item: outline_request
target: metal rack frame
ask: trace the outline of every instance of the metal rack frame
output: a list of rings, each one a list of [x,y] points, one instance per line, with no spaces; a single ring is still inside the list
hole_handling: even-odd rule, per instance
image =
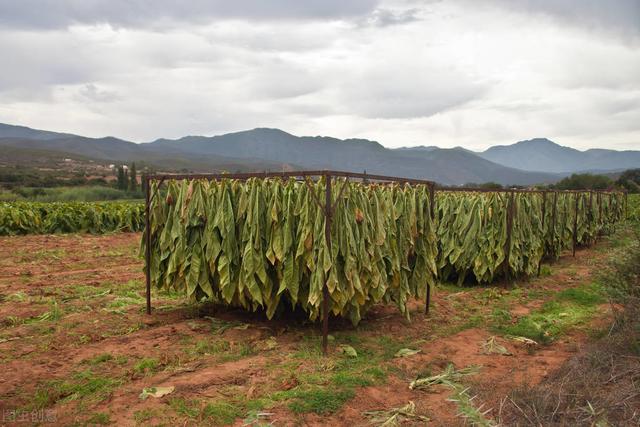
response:
[[[358,173],[330,170],[316,170],[314,171],[290,171],[276,172],[196,174],[160,174],[143,176],[145,187],[145,233],[144,237],[146,245],[145,257],[146,299],[146,314],[151,314],[151,276],[150,271],[151,247],[150,205],[157,192],[151,194],[150,185],[152,181],[158,181],[160,186],[166,180],[196,179],[217,180],[225,179],[238,180],[246,180],[254,178],[295,178],[307,182],[311,178],[324,178],[326,182],[324,204],[314,195],[315,203],[324,211],[325,219],[325,237],[327,245],[331,249],[331,226],[334,211],[337,201],[332,206],[332,178],[346,178],[338,195],[341,195],[349,179],[358,179],[367,184],[378,183],[396,183],[414,185],[425,185],[429,188],[430,208],[430,215],[433,222],[435,218],[435,191],[450,192],[458,192],[507,193],[509,197],[507,207],[507,248],[509,244],[515,211],[515,205],[513,199],[515,193],[543,193],[543,219],[545,214],[547,194],[554,193],[553,202],[553,216],[552,220],[555,226],[556,201],[558,193],[590,193],[590,204],[594,193],[597,193],[597,202],[601,208],[601,194],[607,194],[611,197],[612,192],[608,190],[540,190],[514,189],[496,189],[453,187],[437,187],[435,182],[427,180],[362,173]],[[327,354],[329,322],[329,292],[326,282],[323,286],[322,315],[322,346],[324,354]],[[577,243],[577,218],[578,200],[576,196],[573,232],[573,256]],[[431,294],[431,287],[428,282],[426,288],[425,314],[429,313]],[[505,273],[508,281],[508,252],[505,261]],[[625,213],[627,203],[625,190]]]
[[[334,210],[338,201],[332,204],[332,178],[346,178],[339,193],[338,200],[344,190],[349,179],[359,179],[368,184],[377,183],[396,183],[414,185],[426,185],[429,189],[429,196],[431,204],[430,216],[433,221],[435,212],[433,207],[435,192],[435,182],[417,179],[370,174],[328,170],[320,171],[267,172],[257,173],[213,174],[169,174],[149,175],[144,177],[145,187],[145,237],[146,249],[145,253],[146,299],[146,314],[151,314],[151,276],[150,272],[151,264],[151,243],[150,208],[151,202],[157,193],[151,194],[150,185],[151,181],[158,181],[160,186],[166,180],[194,179],[219,180],[223,179],[244,180],[255,178],[293,178],[304,180],[308,183],[308,178],[324,178],[326,182],[324,203],[314,196],[315,203],[324,211],[325,219],[325,238],[327,245],[331,250],[331,227]],[[322,346],[324,354],[327,354],[329,322],[329,292],[326,282],[323,286],[322,313]],[[427,283],[426,303],[425,312],[429,313],[431,286]]]

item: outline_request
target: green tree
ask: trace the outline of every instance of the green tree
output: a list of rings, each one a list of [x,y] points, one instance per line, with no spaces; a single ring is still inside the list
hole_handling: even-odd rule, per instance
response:
[[[117,188],[124,191],[128,190],[129,186],[129,183],[127,170],[124,165],[120,165],[119,167],[118,165],[117,180]]]
[[[133,162],[130,170],[130,174],[129,181],[130,179],[129,187],[129,191],[133,192],[137,191],[138,185],[137,180],[136,167],[135,162]]]
[[[630,192],[635,193],[640,193],[640,168],[636,169],[630,169],[623,172],[620,176],[616,182],[616,184],[626,189]]]
[[[124,168],[121,164],[117,169],[117,188],[119,189],[123,189],[123,186],[126,185],[126,180]]]
[[[590,190],[602,190],[610,188],[614,186],[614,182],[608,177],[604,175],[597,175],[586,173],[584,174],[573,174],[569,177],[564,178],[554,185],[553,188],[560,190],[579,190],[583,189]]]

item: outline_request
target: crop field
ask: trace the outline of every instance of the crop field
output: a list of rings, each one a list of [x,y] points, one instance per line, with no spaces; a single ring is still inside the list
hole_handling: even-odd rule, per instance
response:
[[[526,259],[511,258],[512,268],[533,272],[527,278],[515,274],[511,281],[497,280],[488,267],[474,269],[441,257],[436,268],[451,264],[447,278],[439,281],[435,277],[430,314],[424,313],[424,295],[411,288],[411,277],[397,276],[407,286],[401,300],[383,297],[363,310],[334,299],[332,311],[342,317],[332,317],[328,355],[322,355],[320,330],[313,302],[292,311],[272,313],[248,310],[258,297],[242,302],[237,295],[210,301],[187,298],[188,278],[183,287],[153,286],[153,314],[145,314],[144,262],[139,256],[142,233],[124,232],[104,234],[31,234],[0,237],[0,409],[4,423],[55,425],[313,425],[455,425],[500,423],[505,396],[522,384],[537,385],[606,330],[613,316],[601,274],[616,255],[635,245],[630,226],[624,222],[607,228],[607,236],[598,236],[586,227],[575,258],[566,244],[557,244],[557,253],[542,265],[539,277]],[[197,276],[193,293],[206,292],[208,279]],[[298,282],[312,287],[313,277],[302,272]],[[159,266],[155,285],[172,269]],[[267,268],[267,277],[278,277],[275,262]],[[630,197],[631,215],[637,215],[638,200]],[[363,205],[352,205],[364,215],[370,215]],[[542,247],[530,247],[531,253],[543,253]],[[381,240],[378,251],[388,250]],[[193,234],[188,249],[193,252]]]

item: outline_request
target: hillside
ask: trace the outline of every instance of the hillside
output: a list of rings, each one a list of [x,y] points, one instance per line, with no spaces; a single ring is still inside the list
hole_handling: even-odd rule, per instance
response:
[[[174,140],[160,139],[150,143],[139,144],[112,137],[90,138],[76,135],[52,133],[3,124],[0,128],[0,147],[19,149],[23,159],[30,150],[35,155],[56,152],[65,157],[80,156],[101,162],[121,162],[142,161],[166,170],[177,170],[186,169],[199,172],[222,171],[252,171],[292,169],[331,169],[355,171],[429,179],[448,185],[457,185],[469,182],[493,182],[524,185],[557,180],[558,176],[553,174],[524,171],[504,166],[480,157],[475,153],[461,148],[445,149],[434,147],[422,148],[387,149],[377,142],[364,139],[340,139],[328,137],[299,137],[277,129],[261,128],[211,137],[190,136]]]
[[[529,173],[502,166],[483,159],[472,153],[456,149],[442,149],[436,148],[428,150],[421,148],[396,150],[388,149],[376,142],[364,139],[348,139],[344,140],[328,137],[298,137],[277,129],[259,128],[252,130],[211,137],[187,137],[176,140],[158,140],[151,143],[153,152],[179,153],[195,155],[218,155],[235,158],[258,158],[273,162],[282,162],[299,165],[306,169],[332,169],[352,171],[367,171],[371,173],[429,179],[448,184],[462,184],[468,182],[479,182],[494,181],[506,184],[527,184],[554,181],[557,177],[549,174]]]

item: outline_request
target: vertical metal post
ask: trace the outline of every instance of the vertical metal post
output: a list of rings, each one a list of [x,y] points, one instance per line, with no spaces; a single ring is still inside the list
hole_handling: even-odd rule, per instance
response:
[[[325,234],[326,244],[331,256],[331,249],[332,245],[331,240],[332,204],[331,195],[331,176],[329,173],[325,173]],[[329,311],[329,292],[326,278],[323,286],[323,290],[322,313],[323,317],[322,322],[322,334],[323,332],[322,344],[323,354],[327,356],[328,348]]]
[[[576,253],[577,239],[577,225],[578,217],[579,201],[581,193],[577,192],[575,194],[574,192],[575,198],[574,214],[573,235],[573,239],[572,252],[574,258]]]
[[[553,205],[552,212],[552,230],[551,228],[552,236],[553,256],[555,259],[557,255],[555,251],[556,251],[556,241],[555,236],[557,209],[557,202],[558,192],[554,191]]]
[[[546,245],[546,242],[545,235],[546,237],[545,228],[546,204],[547,195],[547,191],[543,191],[542,196],[543,196],[542,207],[542,230],[543,236],[542,240],[544,245]],[[540,276],[541,270],[541,266],[542,258],[544,255],[544,251],[543,254],[541,258],[538,263],[537,275]]]
[[[150,218],[150,180],[145,175],[145,237],[145,262],[146,296],[146,312],[149,316],[151,313],[151,265],[151,241]]]
[[[593,216],[592,212],[593,202],[593,191],[589,190],[588,211],[588,216],[587,214],[588,219],[588,223],[591,230],[592,232],[593,230]],[[593,238],[594,239],[589,242],[590,245],[594,243],[595,241],[595,232]]]
[[[510,191],[508,196],[507,217],[507,229],[507,233],[505,245],[505,249],[504,272],[506,281],[509,282],[510,278],[510,267],[509,263],[510,259],[511,238],[513,222],[514,196],[514,192]]]
[[[598,214],[599,231],[600,233],[603,224],[602,215],[602,193],[598,191],[598,195],[597,200],[599,213]]]
[[[430,215],[431,222],[431,226],[435,228],[435,208],[434,204],[435,202],[435,184],[431,183],[429,186]],[[426,283],[426,299],[425,314],[429,314],[430,307],[431,291],[431,287],[430,283]]]

